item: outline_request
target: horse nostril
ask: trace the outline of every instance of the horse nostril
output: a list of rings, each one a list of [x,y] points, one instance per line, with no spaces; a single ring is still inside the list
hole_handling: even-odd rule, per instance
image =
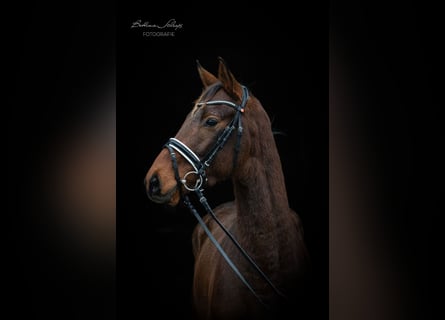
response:
[[[160,182],[157,176],[158,175],[153,175],[149,182],[149,187],[148,189],[149,195],[159,195],[161,191],[160,186]]]

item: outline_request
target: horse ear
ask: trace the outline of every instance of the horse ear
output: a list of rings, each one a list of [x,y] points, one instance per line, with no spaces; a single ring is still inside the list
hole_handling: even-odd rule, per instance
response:
[[[198,60],[196,60],[198,69],[199,75],[204,86],[205,87],[207,87],[219,81],[215,76],[202,67],[202,66]]]
[[[234,76],[228,68],[226,62],[220,57],[218,57],[219,63],[218,73],[218,77],[227,93],[234,98],[241,99],[242,95],[242,87],[240,83],[236,80]]]

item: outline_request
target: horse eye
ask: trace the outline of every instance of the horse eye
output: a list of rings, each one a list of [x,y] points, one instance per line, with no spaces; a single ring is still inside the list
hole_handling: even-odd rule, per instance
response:
[[[208,118],[205,123],[206,126],[211,127],[215,126],[218,122],[218,120],[214,118]]]

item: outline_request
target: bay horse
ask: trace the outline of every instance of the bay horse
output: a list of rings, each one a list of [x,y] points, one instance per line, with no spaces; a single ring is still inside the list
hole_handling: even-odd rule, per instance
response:
[[[198,72],[203,86],[203,90],[175,137],[169,139],[146,174],[145,183],[148,196],[153,202],[177,206],[182,200],[199,221],[192,234],[192,244],[194,257],[193,304],[199,319],[275,319],[291,306],[305,278],[309,257],[303,235],[303,228],[299,216],[289,206],[280,158],[275,142],[269,117],[258,99],[244,86],[237,81],[223,59],[219,58],[218,76],[213,75],[198,63]],[[220,205],[213,209],[208,204],[203,192],[219,182],[232,179],[234,200]],[[202,219],[189,197],[195,194],[207,213]]]

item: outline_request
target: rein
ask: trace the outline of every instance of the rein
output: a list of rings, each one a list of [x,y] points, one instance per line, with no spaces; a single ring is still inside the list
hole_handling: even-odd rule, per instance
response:
[[[215,144],[205,156],[201,159],[187,146],[182,142],[175,138],[170,138],[164,147],[168,149],[172,161],[172,165],[178,186],[183,185],[185,189],[195,193],[203,207],[206,211],[225,233],[241,253],[259,274],[280,297],[286,298],[274,285],[234,237],[232,233],[225,227],[217,217],[209,205],[206,198],[203,193],[203,184],[207,181],[206,170],[211,164],[219,150],[223,148],[233,131],[237,128],[237,138],[233,160],[233,168],[235,168],[239,151],[241,138],[243,132],[241,116],[244,112],[249,95],[247,88],[242,86],[243,91],[242,102],[238,105],[233,102],[224,100],[215,100],[197,103],[197,105],[214,105],[221,104],[229,106],[235,109],[236,113],[231,121],[226,127],[218,138]],[[262,305],[267,306],[252,287],[233,262],[215,238],[191,202],[188,196],[183,194],[182,189],[179,187],[179,192],[184,203],[195,217],[209,238],[237,276],[252,293]],[[194,169],[186,173],[182,179],[179,175],[177,160],[175,151],[179,153]],[[191,186],[187,184],[187,177],[191,175],[196,175],[197,177],[195,184]]]

